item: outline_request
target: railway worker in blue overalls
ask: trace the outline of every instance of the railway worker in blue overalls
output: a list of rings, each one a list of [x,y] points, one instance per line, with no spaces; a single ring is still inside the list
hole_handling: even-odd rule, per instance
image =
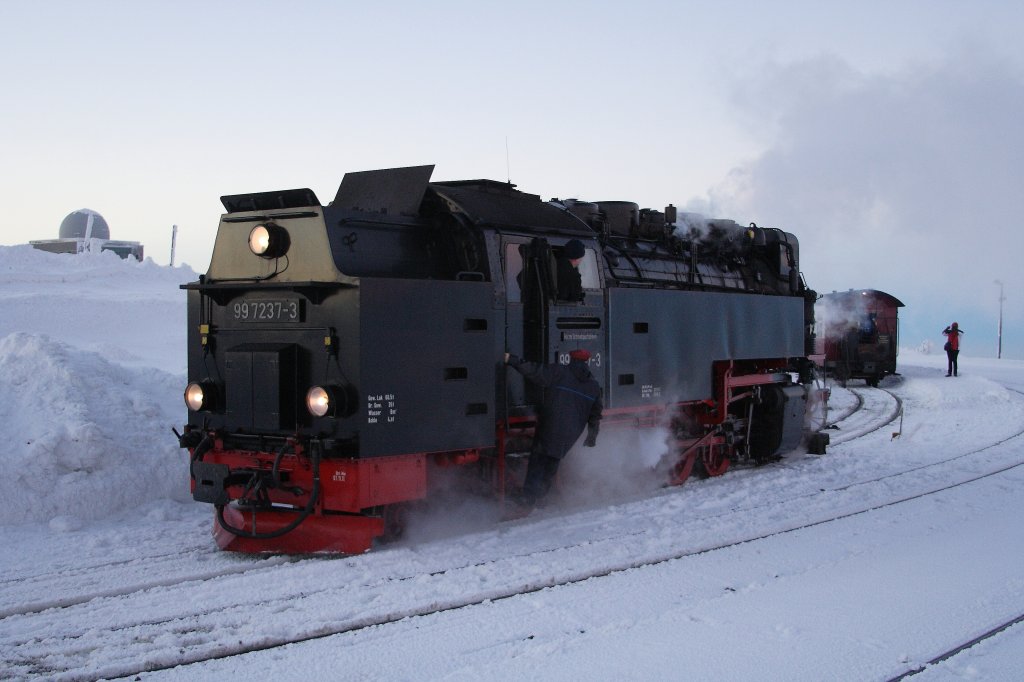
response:
[[[588,368],[589,351],[580,349],[571,352],[569,365],[547,365],[524,361],[513,355],[505,354],[505,362],[520,373],[529,381],[545,388],[538,425],[530,455],[521,503],[531,507],[547,495],[562,459],[576,442],[585,427],[589,430],[584,445],[591,448],[596,444],[603,407],[600,387]]]

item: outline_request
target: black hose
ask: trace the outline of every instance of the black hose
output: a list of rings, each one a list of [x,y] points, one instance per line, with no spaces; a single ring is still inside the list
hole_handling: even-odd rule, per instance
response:
[[[207,433],[194,450],[191,459],[193,461],[201,461],[205,455],[214,445],[214,440],[211,434]]]
[[[265,533],[251,532],[231,526],[224,517],[224,505],[217,505],[217,519],[220,526],[225,530],[241,538],[262,540],[280,537],[295,529],[313,512],[315,505],[318,500],[320,491],[320,482],[319,473],[320,455],[319,446],[315,443],[311,443],[311,453],[313,476],[313,487],[310,498],[305,507],[294,521],[275,531]],[[278,454],[278,459],[283,454],[284,448]]]
[[[272,468],[272,479],[274,488],[280,488],[281,486],[279,467],[285,451],[291,443],[291,442],[287,440],[285,442],[276,454]]]
[[[202,460],[205,455],[214,445],[214,439],[211,433],[207,433],[192,452],[190,459],[190,478],[195,481],[195,477],[193,467],[194,463]]]

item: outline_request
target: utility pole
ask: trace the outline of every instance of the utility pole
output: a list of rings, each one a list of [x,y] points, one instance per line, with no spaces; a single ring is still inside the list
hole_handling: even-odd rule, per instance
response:
[[[1003,302],[1006,300],[1003,292],[1003,283],[999,280],[995,280],[995,284],[1000,287],[999,304],[998,332],[997,337],[997,359],[1001,359],[1002,341],[1003,313]]]
[[[174,267],[175,262],[175,258],[176,240],[178,228],[176,224],[172,226],[171,248],[170,253],[170,266]]]

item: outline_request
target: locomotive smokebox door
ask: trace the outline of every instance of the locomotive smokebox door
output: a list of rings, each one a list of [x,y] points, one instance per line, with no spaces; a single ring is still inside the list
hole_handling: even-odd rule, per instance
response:
[[[296,347],[292,344],[263,344],[253,343],[236,346],[227,351],[225,365],[228,386],[232,388],[226,395],[227,416],[231,428],[238,428],[254,433],[261,431],[276,431],[282,429],[294,429],[296,425]]]

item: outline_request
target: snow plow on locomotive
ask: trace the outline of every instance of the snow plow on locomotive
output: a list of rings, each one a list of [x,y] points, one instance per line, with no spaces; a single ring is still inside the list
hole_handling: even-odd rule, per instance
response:
[[[222,197],[225,206],[208,272],[184,287],[188,297],[188,421],[179,442],[189,450],[193,498],[215,506],[214,534],[220,547],[240,551],[357,553],[400,531],[408,505],[431,497],[432,483],[442,472],[458,471],[471,486],[500,500],[522,482],[524,458],[537,421],[538,390],[502,365],[506,351],[539,363],[567,363],[570,350],[585,349],[604,396],[603,428],[669,425],[675,440],[667,483],[680,484],[696,469],[715,476],[739,458],[764,462],[797,447],[805,436],[804,415],[812,374],[814,294],[800,278],[797,239],[786,232],[679,214],[671,205],[662,213],[622,202],[544,201],[507,183],[486,180],[430,182],[433,166],[346,173],[333,202],[325,207],[308,188]],[[582,292],[567,297],[556,276],[561,251],[570,239],[583,242]],[[814,448],[822,452],[828,436],[813,433]]]

